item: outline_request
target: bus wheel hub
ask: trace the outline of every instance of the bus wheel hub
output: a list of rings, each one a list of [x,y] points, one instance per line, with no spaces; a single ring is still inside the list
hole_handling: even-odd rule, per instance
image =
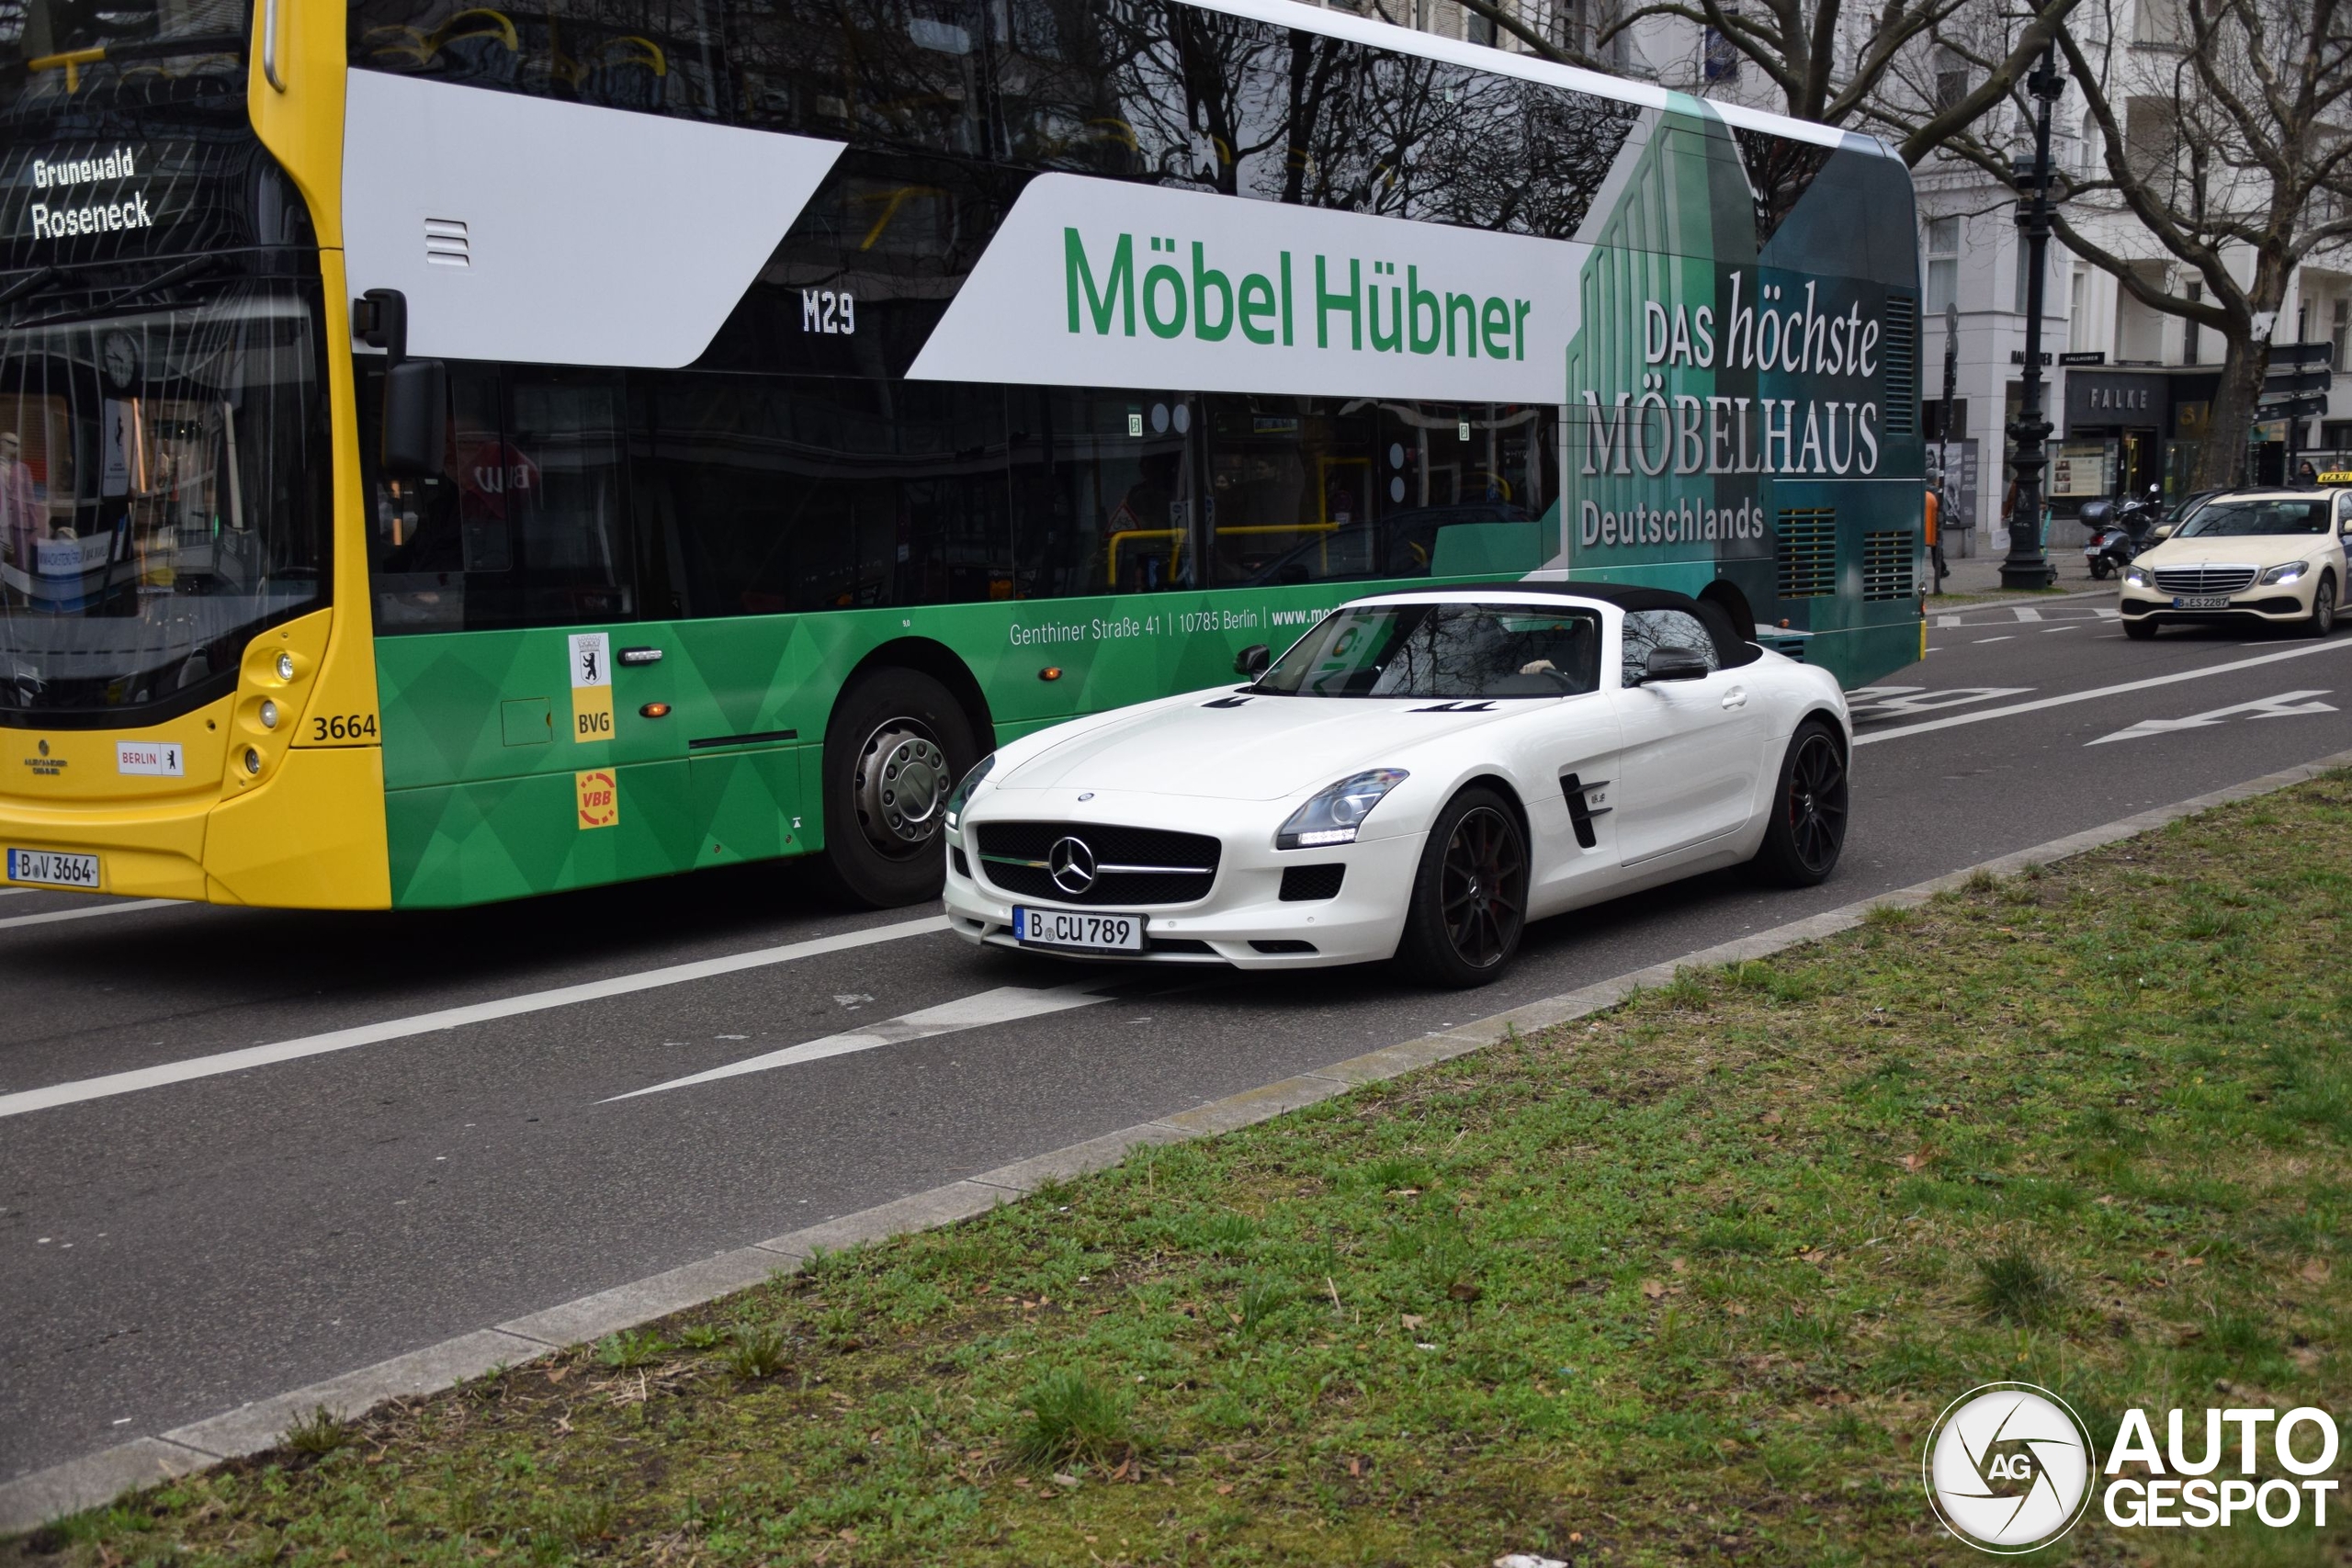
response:
[[[887,852],[900,854],[931,842],[939,830],[942,809],[951,785],[949,764],[942,748],[925,728],[909,718],[888,720],[870,737],[862,750],[854,788],[858,812],[869,839]]]

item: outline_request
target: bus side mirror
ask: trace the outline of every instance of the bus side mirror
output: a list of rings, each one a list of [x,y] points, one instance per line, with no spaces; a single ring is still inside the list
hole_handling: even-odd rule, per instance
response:
[[[1243,649],[1235,660],[1234,667],[1236,673],[1254,679],[1271,665],[1271,651],[1266,644],[1254,644]]]
[[[379,467],[387,479],[428,478],[441,472],[448,402],[447,367],[442,361],[411,359],[407,353],[408,327],[405,296],[398,289],[371,288],[353,303],[354,338],[384,351],[387,359]]]
[[[380,467],[385,477],[399,479],[432,477],[442,472],[448,404],[447,367],[443,361],[408,358],[389,367],[385,378]]]

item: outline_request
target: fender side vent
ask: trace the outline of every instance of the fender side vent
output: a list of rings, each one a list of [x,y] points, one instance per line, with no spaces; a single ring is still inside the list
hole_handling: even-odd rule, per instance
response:
[[[1595,806],[1589,804],[1589,797],[1603,790],[1610,781],[1604,780],[1584,784],[1577,773],[1572,773],[1562,776],[1561,784],[1577,843],[1582,849],[1595,848],[1598,840],[1593,819],[1613,809],[1606,805]]]

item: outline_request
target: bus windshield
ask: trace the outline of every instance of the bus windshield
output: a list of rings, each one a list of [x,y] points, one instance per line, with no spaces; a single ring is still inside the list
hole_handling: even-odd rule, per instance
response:
[[[136,287],[62,297],[45,293],[0,332],[0,722],[118,721],[150,705],[200,700],[232,682],[242,646],[255,631],[320,600],[324,588],[328,457],[317,286],[302,280],[253,277],[150,287],[187,302],[146,304]]]

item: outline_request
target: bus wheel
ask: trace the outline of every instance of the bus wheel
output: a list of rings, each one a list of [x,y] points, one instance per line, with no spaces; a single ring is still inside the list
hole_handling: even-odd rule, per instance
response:
[[[829,726],[823,763],[825,834],[831,878],[846,898],[873,908],[890,908],[937,899],[943,891],[944,857],[941,837],[944,806],[956,784],[977,761],[969,719],[945,688],[925,674],[899,668],[884,668],[859,680],[842,696]]]

